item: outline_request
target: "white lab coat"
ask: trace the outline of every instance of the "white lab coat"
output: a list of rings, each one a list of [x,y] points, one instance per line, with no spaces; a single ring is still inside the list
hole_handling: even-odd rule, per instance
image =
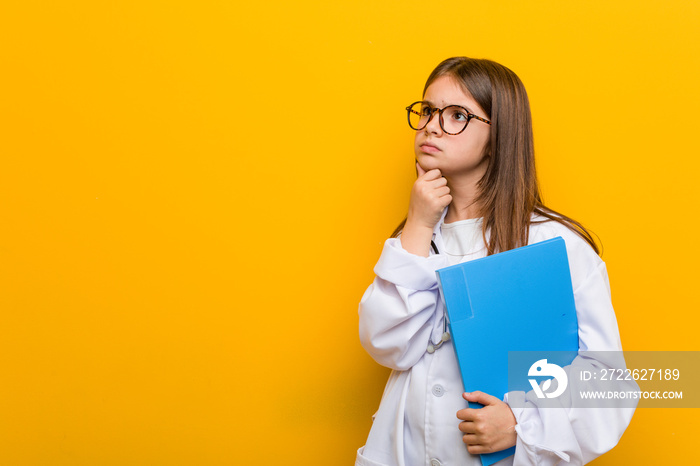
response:
[[[388,239],[375,269],[376,278],[361,300],[359,311],[360,340],[365,349],[379,364],[393,369],[374,420],[366,445],[358,450],[355,466],[480,465],[479,457],[468,454],[455,412],[468,406],[461,396],[464,390],[452,343],[448,342],[432,354],[425,352],[429,342],[438,343],[443,333],[443,307],[438,295],[438,286],[435,271],[449,264],[443,254],[432,254],[427,258],[410,254],[402,248],[399,238]],[[615,446],[631,419],[635,408],[572,408],[562,399],[562,408],[537,408],[539,401],[531,392],[508,392],[503,400],[507,403],[517,398],[521,407],[526,402],[535,408],[512,408],[516,421],[517,442],[515,455],[500,461],[497,465],[530,465],[585,464]],[[579,351],[621,351],[621,345],[617,323],[610,296],[606,265],[585,241],[557,222],[549,221],[530,226],[529,245],[561,235],[565,239],[569,260],[579,328]],[[578,357],[571,366],[607,367],[606,363]],[[433,238],[439,251],[443,251],[441,230],[446,211],[435,228]],[[486,256],[483,240],[479,240],[466,261]],[[577,380],[569,380],[571,390],[575,388]],[[632,381],[628,389],[637,389]]]

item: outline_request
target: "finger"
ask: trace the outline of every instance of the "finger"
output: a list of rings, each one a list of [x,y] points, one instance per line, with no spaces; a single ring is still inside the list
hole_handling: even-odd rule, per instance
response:
[[[431,169],[423,174],[422,176],[425,181],[431,181],[439,179],[442,175],[439,169]]]
[[[463,421],[473,422],[477,420],[477,416],[479,413],[479,409],[465,408],[457,412],[457,418]]]
[[[420,163],[416,162],[416,168],[418,177],[422,176],[427,172],[418,164]]]
[[[450,194],[450,190],[449,188],[445,186],[446,187],[442,187],[435,189],[435,195],[439,197],[442,197]]]
[[[460,431],[461,431],[466,434],[476,434],[477,432],[477,428],[475,423],[470,421],[465,421],[460,423],[458,427]]]
[[[463,442],[468,445],[474,446],[481,445],[481,442],[479,438],[474,434],[468,433],[470,434],[464,434],[462,438]]]
[[[464,399],[471,402],[476,402],[481,404],[485,406],[489,405],[498,404],[501,400],[493,396],[480,391],[475,391],[470,393],[466,392],[463,395]]]
[[[434,182],[436,185],[443,186],[447,185],[447,179],[443,176],[441,176],[441,177],[435,180]]]
[[[469,453],[473,455],[491,453],[492,451],[491,449],[479,444],[472,444],[468,443],[465,439],[465,443],[467,443],[467,449]]]
[[[440,176],[440,177],[434,179],[428,180],[427,178],[429,177],[426,177],[426,181],[431,187],[436,188],[444,186],[447,186],[447,181],[444,177]]]

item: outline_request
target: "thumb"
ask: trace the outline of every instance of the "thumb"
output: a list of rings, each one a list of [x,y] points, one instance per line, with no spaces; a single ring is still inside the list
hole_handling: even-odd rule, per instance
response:
[[[480,391],[475,391],[471,393],[467,392],[462,395],[464,399],[470,402],[476,402],[481,404],[485,406],[495,404],[502,401],[494,396],[493,396]]]
[[[416,164],[417,176],[419,177],[425,174],[426,172],[420,165],[417,161]]]

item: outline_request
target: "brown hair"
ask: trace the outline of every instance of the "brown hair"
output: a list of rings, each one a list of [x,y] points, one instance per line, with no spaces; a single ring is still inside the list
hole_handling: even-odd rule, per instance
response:
[[[463,57],[454,57],[441,62],[428,77],[423,94],[434,80],[443,76],[451,76],[473,97],[491,121],[490,148],[490,161],[486,172],[478,184],[479,193],[477,199],[483,219],[483,236],[489,255],[527,245],[532,214],[536,213],[547,219],[534,223],[539,223],[551,220],[562,224],[583,238],[600,255],[599,249],[590,233],[578,222],[543,205],[538,185],[535,168],[533,134],[529,101],[524,86],[516,74],[506,67],[489,60]],[[397,236],[405,224],[405,219],[392,235]],[[487,230],[489,234],[488,241],[486,235]]]

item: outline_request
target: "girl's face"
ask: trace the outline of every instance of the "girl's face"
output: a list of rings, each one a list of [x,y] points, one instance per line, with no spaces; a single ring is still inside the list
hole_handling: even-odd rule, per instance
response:
[[[490,135],[490,125],[472,118],[464,131],[457,135],[449,135],[442,130],[439,123],[439,115],[435,114],[424,129],[416,131],[414,147],[417,161],[424,170],[439,169],[444,177],[453,184],[465,182],[477,182],[484,175],[489,163],[488,150]],[[428,102],[434,107],[443,108],[449,105],[460,105],[476,115],[485,118],[489,118],[470,94],[466,93],[452,76],[442,76],[433,81],[427,89],[423,99]]]

